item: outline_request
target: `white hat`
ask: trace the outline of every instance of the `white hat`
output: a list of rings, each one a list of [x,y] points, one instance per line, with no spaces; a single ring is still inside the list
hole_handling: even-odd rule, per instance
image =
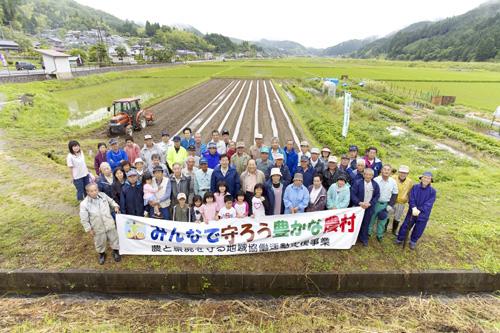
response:
[[[279,175],[282,176],[282,174],[279,168],[272,168],[271,171],[270,175],[271,177],[275,175]]]
[[[134,164],[134,165],[138,163],[143,163],[144,165],[144,160],[143,162],[142,158],[139,157],[135,159]]]
[[[410,170],[408,166],[404,165],[400,165],[399,170],[397,171],[404,173],[409,173]]]
[[[328,161],[328,163],[337,163],[338,161],[336,156],[329,156]]]
[[[319,148],[312,148],[311,150],[311,154],[320,154],[320,152]]]
[[[279,153],[277,153],[275,158],[276,160],[279,159],[284,159],[284,158],[283,154]]]
[[[177,200],[184,199],[186,200],[186,194],[181,192],[182,193],[178,193],[177,198]]]
[[[323,149],[320,151],[325,152],[331,153],[331,150],[327,147],[323,147],[325,148],[321,148]]]
[[[148,134],[147,133],[144,137],[145,140],[150,139],[152,139],[152,135]]]
[[[256,133],[255,135],[255,139],[263,139],[263,135],[260,133]]]
[[[307,141],[302,141],[301,143],[300,141],[300,146],[307,146],[308,148],[309,144]]]

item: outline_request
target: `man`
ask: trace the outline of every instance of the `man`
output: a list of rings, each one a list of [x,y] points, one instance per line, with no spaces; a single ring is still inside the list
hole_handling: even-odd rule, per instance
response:
[[[128,161],[128,157],[124,150],[123,150],[119,148],[117,139],[113,138],[109,140],[110,147],[111,149],[107,151],[106,158],[107,162],[109,163],[113,171],[120,166],[122,161]]]
[[[379,174],[381,170],[383,165],[380,159],[377,158],[377,152],[378,152],[377,148],[373,147],[369,147],[366,151],[366,154],[364,158],[366,168],[369,168],[374,170],[374,175],[376,178]]]
[[[245,199],[249,205],[250,209],[249,215],[251,215],[251,206],[252,208],[251,202],[254,192],[255,185],[260,183],[264,184],[266,180],[265,174],[260,170],[257,169],[256,161],[251,158],[248,162],[246,170],[240,175],[240,185],[241,189],[245,194]]]
[[[265,174],[266,176],[266,180],[269,180],[272,169],[276,168],[280,170],[281,181],[282,181],[285,187],[289,185],[290,184],[292,179],[288,167],[285,163],[283,154],[276,154],[275,158],[274,165],[267,170]]]
[[[302,155],[300,163],[301,163],[296,172],[297,175],[297,173],[302,174],[303,178],[303,185],[307,188],[312,185],[314,176],[315,174],[315,170],[309,166],[309,159],[306,155]]]
[[[170,213],[169,209],[171,206],[171,194],[172,190],[170,182],[168,176],[165,175],[164,170],[161,166],[156,166],[153,170],[153,189],[156,190],[156,195],[155,193],[156,200],[149,202],[150,211],[148,216],[154,216],[154,210],[153,206],[157,204],[159,205],[160,214],[163,219],[168,220],[170,219]]]
[[[286,157],[285,159],[284,151],[280,146],[279,142],[279,138],[275,137],[274,136],[271,140],[271,146],[269,150],[270,154],[269,155],[269,159],[272,161],[274,161],[277,155],[280,154],[282,155],[286,163]]]
[[[286,143],[286,147],[284,151],[284,153],[286,160],[286,164],[288,167],[290,172],[290,176],[293,177],[299,164],[297,152],[295,150],[293,144],[294,146],[293,140],[289,139],[288,139]]]
[[[135,169],[131,169],[126,175],[127,176],[127,180],[123,186],[121,191],[120,200],[120,210],[122,214],[132,215],[137,216],[144,217],[144,206],[143,191],[142,187],[138,182],[138,174]]]
[[[315,173],[323,173],[324,169],[325,171],[325,166],[321,160],[320,159],[320,152],[319,148],[312,148],[311,151],[311,157],[309,162],[311,167],[315,169]]]
[[[220,158],[220,163],[214,170],[212,174],[211,181],[211,192],[217,192],[217,184],[221,181],[225,181],[227,186],[227,191],[232,195],[236,196],[236,195],[240,189],[240,178],[237,173],[235,168],[229,165],[229,160],[227,155],[223,154]]]
[[[168,178],[169,173],[167,168],[165,164],[161,162],[161,158],[160,155],[155,153],[156,154],[152,154],[151,158],[151,162],[147,169],[152,174],[153,174],[154,168],[158,166],[162,167],[166,177],[167,176]]]
[[[187,127],[183,129],[183,137],[180,143],[180,144],[183,148],[187,150],[189,146],[193,145],[194,147],[195,142],[194,138],[192,136],[192,132],[191,128]]]
[[[248,162],[251,158],[250,157],[245,151],[245,143],[243,142],[237,142],[236,147],[236,154],[234,154],[231,158],[231,165],[233,165],[236,169],[237,173],[241,175],[241,174],[246,168]]]
[[[293,183],[287,186],[284,195],[284,203],[285,209],[284,213],[289,214],[302,213],[308,205],[310,200],[309,193],[308,189],[303,185],[303,175],[297,172],[294,176]]]
[[[200,157],[204,154],[207,149],[207,145],[203,143],[202,142],[202,137],[200,132],[196,132],[194,136],[195,144],[194,143],[195,151],[195,155]]]
[[[358,156],[358,147],[355,145],[351,145],[350,144],[348,153],[349,161],[349,165],[353,171],[354,170],[357,169],[356,168]]]
[[[361,158],[360,158],[356,160],[356,165],[355,169],[351,169],[351,167],[348,168],[348,173],[350,177],[351,181],[350,184],[352,185],[356,182],[364,179],[363,173],[364,175],[365,165],[365,160]]]
[[[140,155],[141,148],[135,143],[133,137],[129,136],[128,135],[125,139],[125,145],[124,150],[127,154],[128,160],[130,163],[134,163],[134,162]]]
[[[346,170],[348,169],[350,165],[350,161],[348,156],[345,154],[344,153],[341,157],[341,161],[339,166],[338,167],[339,169],[343,171],[348,175],[349,175],[348,171]]]
[[[257,169],[261,171],[265,174],[266,174],[268,169],[273,166],[274,163],[269,159],[269,150],[267,147],[263,146],[260,153],[260,158],[256,160]]]
[[[364,247],[368,246],[368,234],[371,217],[375,206],[378,201],[380,194],[380,190],[378,184],[373,179],[374,173],[372,169],[365,169],[363,174],[365,178],[361,181],[355,182],[351,187],[351,201],[354,206],[359,206],[365,210],[362,223],[358,238],[362,243]]]
[[[113,217],[111,212],[120,213],[119,205],[107,195],[99,191],[96,184],[92,183],[85,187],[87,195],[84,200],[80,203],[80,220],[85,232],[93,236],[95,248],[99,256],[98,261],[100,265],[104,265],[106,254],[105,253],[107,242],[112,249],[112,254],[115,262],[119,262],[121,258],[119,251],[118,235]]]
[[[206,192],[210,191],[212,173],[213,169],[208,168],[208,161],[203,157],[200,161],[200,170],[195,171],[195,175],[194,190],[195,194],[199,195],[203,198]]]
[[[165,163],[165,155],[162,155],[162,152],[160,148],[153,142],[153,138],[150,134],[146,134],[144,137],[144,145],[142,149],[141,150],[141,156],[140,156],[145,163],[145,165],[148,169],[152,162],[151,158],[153,154],[157,154],[160,156],[162,164],[163,163]]]
[[[378,220],[376,235],[378,241],[381,242],[385,231],[388,218],[388,212],[393,212],[393,207],[397,197],[398,191],[398,187],[395,180],[391,177],[392,167],[388,164],[383,166],[380,176],[375,177],[374,181],[379,185],[380,194],[379,199],[375,206],[374,211],[371,217],[369,229],[369,235],[371,236],[376,221]]]
[[[409,193],[413,185],[413,180],[408,177],[410,171],[409,167],[405,165],[401,165],[398,170],[398,174],[393,176],[397,184],[398,188],[398,194],[394,208],[394,215],[392,225],[392,233],[397,237],[397,230],[400,222],[403,216],[406,205],[409,199]]]
[[[185,167],[188,158],[191,157],[192,157],[194,162],[194,166],[197,167],[199,166],[199,161],[201,157],[196,155],[196,150],[194,145],[190,145],[187,149],[187,151],[188,157],[187,155],[185,162],[184,160],[184,165]]]
[[[284,197],[284,192],[286,188],[285,184],[282,181],[282,175],[279,168],[272,168],[270,175],[270,179],[265,183],[266,195],[269,201],[270,208],[272,215],[280,215],[284,213],[285,206],[283,201]]]
[[[194,188],[195,176],[196,172],[198,169],[195,165],[195,157],[191,156],[187,156],[189,157],[186,160],[185,165],[181,172],[185,177],[189,178],[190,182],[190,193],[191,197],[188,197],[188,203],[192,202],[192,198],[194,195]]]
[[[257,160],[260,156],[261,149],[263,146],[263,135],[259,133],[255,134],[255,144],[250,147],[250,154],[251,158]]]
[[[396,244],[402,244],[408,231],[413,227],[409,245],[412,250],[416,248],[417,242],[422,235],[425,229],[431,213],[436,197],[436,190],[431,185],[432,179],[433,177],[431,172],[425,172],[419,177],[420,183],[413,186],[409,195],[409,209],[404,222],[400,229],[396,240]]]
[[[217,147],[216,143],[212,142],[208,142],[208,151],[204,153],[203,158],[205,158],[208,164],[208,168],[213,169],[219,164],[220,160],[220,156],[218,152],[217,151]]]
[[[171,187],[172,191],[171,196],[171,207],[177,205],[178,201],[177,197],[179,193],[184,193],[190,202],[190,204],[192,200],[191,187],[191,182],[190,178],[183,175],[182,172],[182,166],[178,163],[174,163],[172,168],[173,172],[170,178]]]
[[[221,134],[222,136],[222,140],[224,143],[226,147],[226,155],[227,153],[227,149],[229,148],[230,140],[230,134],[228,129],[223,129]]]
[[[169,147],[173,147],[173,143],[174,142],[170,141],[170,136],[168,132],[169,131],[163,130],[161,132],[161,142],[157,144],[158,148],[160,149],[161,155],[163,160],[165,160],[168,152]]]
[[[214,143],[216,144],[217,152],[220,155],[225,154],[227,150],[226,143],[222,140],[220,140],[220,135],[218,130],[213,130],[212,133],[212,140],[208,143]]]
[[[302,156],[304,156],[308,157],[309,160],[311,156],[311,155],[309,151],[309,143],[306,141],[302,141],[300,144],[300,151],[298,154],[298,166],[300,166]]]
[[[338,161],[336,156],[330,155],[332,156],[329,156],[326,170],[323,171],[323,184],[324,188],[328,191],[332,184],[337,183],[338,178],[342,175],[345,179],[350,181],[350,179],[349,175],[345,172],[339,169],[337,165],[337,161]]]
[[[186,158],[187,158],[188,154],[185,148],[181,146],[181,138],[178,136],[174,136],[173,140],[174,144],[172,148],[168,150],[167,157],[167,165],[171,168],[173,169],[173,165],[176,163],[183,165]]]

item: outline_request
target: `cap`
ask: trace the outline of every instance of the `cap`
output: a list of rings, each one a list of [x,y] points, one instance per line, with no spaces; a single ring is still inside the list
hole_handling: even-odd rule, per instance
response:
[[[208,164],[208,162],[206,158],[201,158],[199,162],[200,166],[202,164]]]
[[[341,159],[345,159],[349,160],[350,158],[345,154],[344,153],[341,157]]]
[[[336,156],[329,156],[328,161],[328,163],[337,163],[338,161]]]
[[[173,137],[173,141],[176,142],[182,141],[181,140],[180,136],[177,135]]]
[[[159,171],[163,172],[163,167],[159,165],[155,166],[153,169],[153,173],[157,171]]]
[[[136,170],[132,168],[132,169],[129,170],[126,174],[127,177],[136,176],[138,176],[138,174]]]
[[[239,141],[238,143],[237,141],[236,148],[245,148],[245,143],[241,141]]]
[[[196,149],[194,145],[189,145],[187,150],[190,151],[195,151]]]
[[[208,148],[217,148],[217,146],[215,142],[209,142],[208,144]]]
[[[309,157],[306,155],[302,155],[300,160],[303,161],[309,161]]]
[[[144,160],[143,162],[142,158],[139,157],[135,159],[134,164],[141,163],[143,163],[144,165]]]
[[[427,171],[423,173],[419,178],[420,179],[425,176],[431,177],[431,181],[433,177],[433,176],[431,172]]]
[[[109,144],[111,145],[119,143],[118,142],[116,138],[113,138],[109,140]]]
[[[267,147],[263,146],[260,150],[260,153],[264,153],[269,154],[269,151]]]
[[[182,193],[178,193],[177,198],[177,200],[183,199],[186,200],[186,194],[181,192]]]
[[[272,168],[271,171],[270,176],[278,175],[282,176],[282,174],[279,168]]]
[[[147,133],[144,137],[145,140],[152,139],[152,135],[148,134]]]
[[[167,130],[162,130],[161,133],[162,138],[164,136],[170,136]]]
[[[307,146],[308,148],[309,144],[307,141],[302,141],[301,143],[300,141],[300,146]]]
[[[295,173],[293,180],[299,180],[303,181],[303,176],[302,174],[297,172],[298,173]]]
[[[404,165],[400,165],[399,169],[397,170],[400,172],[405,173],[409,173],[410,170],[408,166]]]
[[[311,150],[311,154],[320,154],[320,152],[319,148],[312,148]]]
[[[276,155],[275,160],[282,159],[283,161],[284,157],[283,154],[279,153],[277,154]]]
[[[353,145],[349,146],[349,151],[358,151],[358,147],[356,145]]]
[[[223,129],[222,133],[220,134],[223,135],[229,135],[229,130],[227,129]]]
[[[263,139],[263,135],[261,133],[257,133],[256,135],[255,133],[255,139]]]
[[[321,152],[326,152],[331,153],[331,150],[327,147],[323,147],[325,148],[322,148]]]

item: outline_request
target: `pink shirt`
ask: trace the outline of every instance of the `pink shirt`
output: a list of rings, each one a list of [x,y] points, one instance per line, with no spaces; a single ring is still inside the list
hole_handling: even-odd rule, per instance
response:
[[[247,217],[248,215],[249,207],[247,202],[245,201],[244,200],[242,204],[241,204],[237,202],[234,203],[233,206],[235,208],[237,215],[237,217]]]
[[[203,221],[206,222],[213,220],[216,220],[216,216],[217,212],[216,207],[216,203],[214,202],[212,203],[208,203],[204,204],[200,207],[200,211],[203,217]]]
[[[224,201],[224,196],[229,193],[227,193],[223,195],[218,192],[216,193],[214,193],[215,201],[217,209],[217,211],[220,211],[221,208],[225,206]]]
[[[257,174],[252,174],[248,173],[245,180],[245,191],[254,193],[254,188],[256,184],[257,180]]]
[[[131,165],[133,165],[135,161],[136,158],[140,157],[140,148],[137,144],[133,143],[131,148],[127,145],[125,145],[124,150],[126,153],[128,157],[128,159]]]

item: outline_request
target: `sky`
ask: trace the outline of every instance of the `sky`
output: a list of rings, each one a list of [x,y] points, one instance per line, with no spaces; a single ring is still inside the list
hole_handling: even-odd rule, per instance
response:
[[[417,22],[427,20],[432,21],[462,14],[480,5],[484,0],[355,0],[310,0],[306,1],[262,0],[241,1],[233,0],[180,0],[175,1],[147,0],[76,0],[82,4],[105,11],[122,19],[127,19],[143,23],[147,20],[167,25],[178,24],[189,24],[204,33],[217,33],[245,40],[254,41],[264,38],[274,40],[290,40],[298,42],[307,47],[325,48],[350,39],[360,39],[372,36],[383,36]]]

